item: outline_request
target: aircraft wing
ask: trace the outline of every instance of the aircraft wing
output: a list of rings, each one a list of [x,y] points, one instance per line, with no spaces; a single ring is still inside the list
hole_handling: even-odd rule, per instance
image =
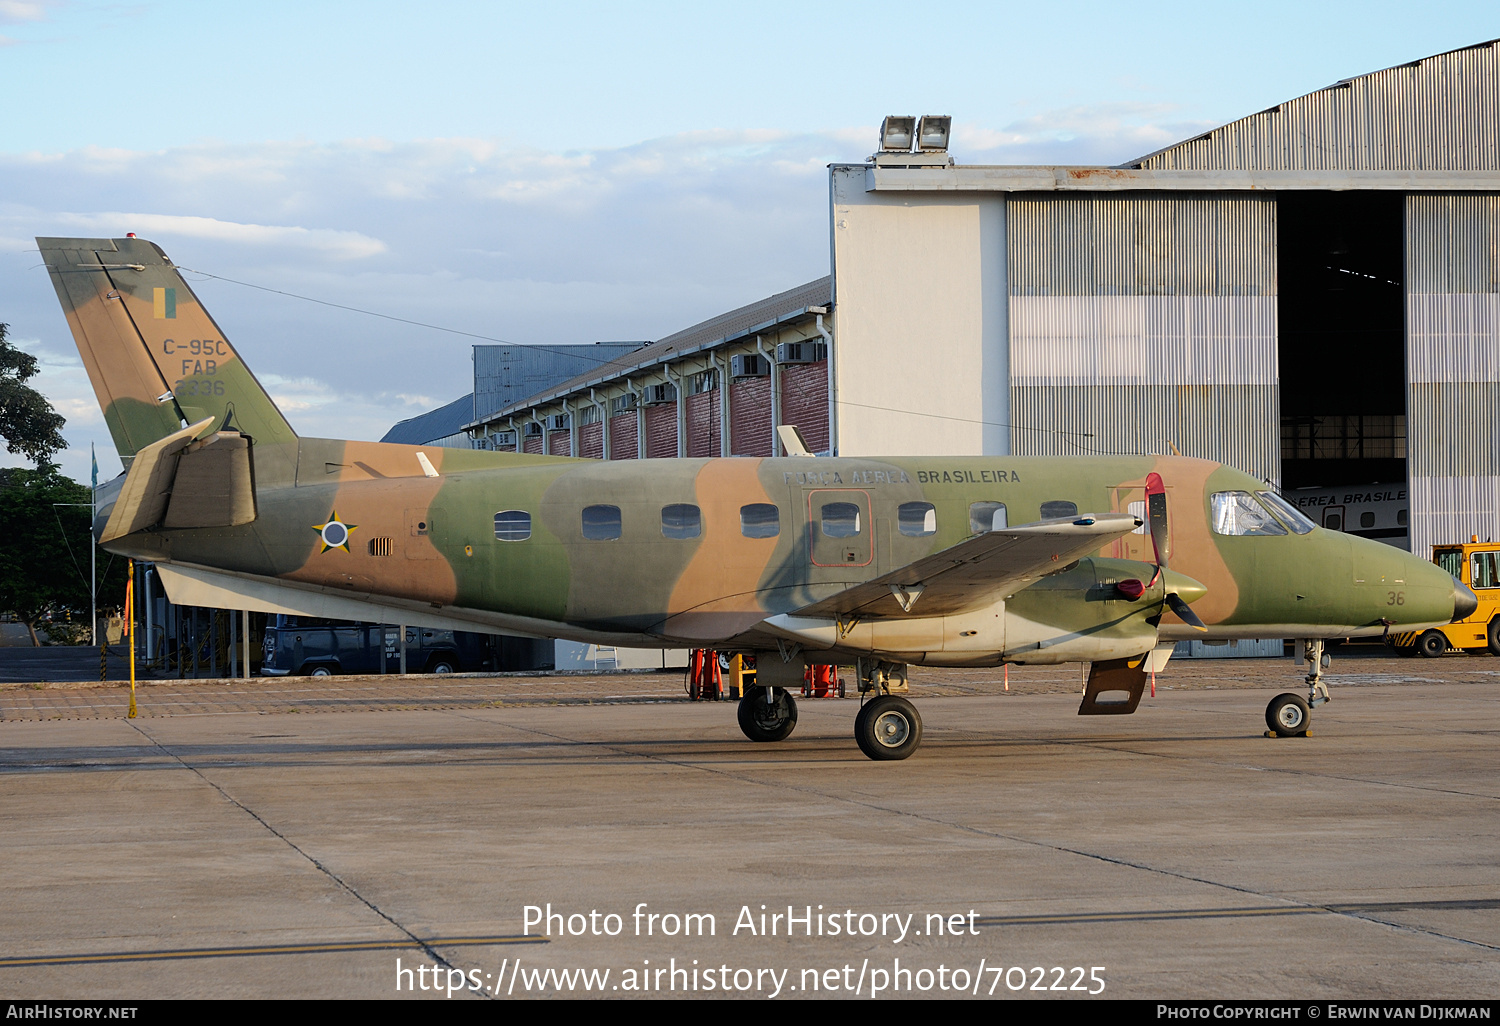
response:
[[[1049,520],[985,533],[914,562],[881,577],[860,584],[791,614],[797,617],[834,619],[852,616],[880,618],[932,617],[957,613],[1003,599],[1111,541],[1140,527],[1143,521],[1131,514],[1105,513]]]

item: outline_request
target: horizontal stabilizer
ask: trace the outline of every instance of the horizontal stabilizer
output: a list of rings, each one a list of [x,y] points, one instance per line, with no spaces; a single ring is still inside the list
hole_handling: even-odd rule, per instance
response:
[[[161,523],[165,517],[180,457],[183,451],[196,440],[197,436],[211,427],[213,419],[207,418],[146,445],[137,452],[111,514],[99,539],[99,544],[105,544]]]
[[[851,616],[891,618],[943,616],[977,608],[1005,598],[1140,526],[1142,521],[1130,514],[1108,513],[1049,520],[985,533],[795,612],[798,617],[837,619]]]

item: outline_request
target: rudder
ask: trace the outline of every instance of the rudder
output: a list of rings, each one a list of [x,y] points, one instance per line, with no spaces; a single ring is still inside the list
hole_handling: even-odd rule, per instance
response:
[[[44,259],[120,456],[127,462],[142,449],[180,430],[184,425],[211,418],[215,430],[237,430],[253,439],[257,477],[263,480],[292,477],[297,439],[294,431],[159,246],[142,239],[37,238]]]

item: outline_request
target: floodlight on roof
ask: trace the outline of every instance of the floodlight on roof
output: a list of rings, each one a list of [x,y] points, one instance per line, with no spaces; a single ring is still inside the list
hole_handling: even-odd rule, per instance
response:
[[[915,134],[916,118],[911,116],[888,116],[883,120],[880,136],[880,147],[883,152],[906,152],[912,149]]]
[[[948,149],[951,129],[951,116],[926,115],[922,117],[916,133],[917,149],[923,151],[944,151]]]

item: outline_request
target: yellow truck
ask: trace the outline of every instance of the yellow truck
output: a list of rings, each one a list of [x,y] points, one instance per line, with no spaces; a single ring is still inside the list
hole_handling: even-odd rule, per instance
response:
[[[1427,658],[1440,656],[1450,649],[1480,651],[1487,648],[1491,654],[1500,655],[1500,542],[1481,542],[1473,535],[1469,544],[1433,546],[1433,561],[1473,590],[1479,601],[1476,610],[1463,620],[1421,632],[1410,632],[1391,636],[1390,642],[1395,648],[1408,654],[1419,653]]]

